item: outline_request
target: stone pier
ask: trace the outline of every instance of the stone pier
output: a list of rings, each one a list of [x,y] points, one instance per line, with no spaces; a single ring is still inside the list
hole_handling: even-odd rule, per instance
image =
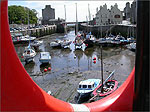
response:
[[[134,25],[120,25],[122,24],[118,25],[112,25],[98,26],[85,25],[81,25],[81,23],[79,26],[79,30],[87,32],[92,32],[92,34],[96,36],[98,38],[102,37],[101,36],[101,34],[103,38],[107,33],[109,36],[109,32],[110,33],[114,35],[118,35],[119,33],[126,38],[126,37],[130,36],[129,37],[131,36],[135,38],[136,38],[136,26]]]
[[[57,27],[56,25],[49,25],[49,26],[38,28],[33,28],[28,30],[22,31],[17,31],[11,32],[12,34],[15,33],[22,33],[24,35],[29,34],[29,35],[37,37],[37,38],[40,37],[47,35],[49,35],[55,33],[56,33]]]

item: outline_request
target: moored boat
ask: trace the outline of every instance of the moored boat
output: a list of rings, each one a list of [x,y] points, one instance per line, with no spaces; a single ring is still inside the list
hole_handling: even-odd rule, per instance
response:
[[[132,42],[134,43],[129,43],[131,44],[127,45],[127,48],[131,50],[131,51],[135,51],[136,49],[136,42]]]
[[[70,44],[73,42],[69,39],[64,39],[66,40],[61,41],[61,43],[60,43],[62,48],[64,48],[70,46]]]
[[[26,63],[33,61],[34,57],[35,57],[36,53],[29,45],[27,48],[25,48],[23,55],[24,59]]]
[[[118,85],[118,81],[113,79],[109,79],[114,75],[115,69],[104,82],[102,80],[102,84],[101,84],[92,92],[91,97],[93,97],[89,100],[91,101],[95,100],[96,97],[103,97],[108,95],[112,93],[117,89]]]
[[[81,47],[82,47],[83,41],[81,38],[81,35],[77,35],[77,36],[74,41],[75,47],[76,49],[76,46]]]
[[[95,96],[98,96],[96,95],[101,96],[106,96],[110,94],[116,90],[118,85],[118,82],[115,80],[109,80],[104,84],[103,91],[102,93],[102,84],[100,85],[94,90],[92,94]]]
[[[39,41],[35,40],[31,43],[30,44],[31,46],[36,47],[40,46],[43,42],[44,41]]]
[[[51,59],[51,57],[49,53],[50,52],[41,52],[40,55],[40,59],[39,60],[42,64],[47,63],[49,63]]]
[[[24,35],[26,36],[22,36],[20,40],[22,42],[26,42],[33,41],[37,38],[36,37],[32,37],[28,35]]]
[[[87,47],[93,47],[94,46],[94,42],[89,39],[86,39],[84,42],[84,43],[86,46]]]
[[[58,39],[57,39],[49,44],[51,45],[49,46],[54,47],[61,47],[61,43],[62,41]]]
[[[12,40],[14,44],[20,43],[22,35],[22,33],[14,33],[16,34],[11,34]]]
[[[87,79],[89,80],[85,80],[80,82],[78,87],[77,92],[78,93],[76,97],[79,101],[80,100],[87,97],[90,97],[91,93],[97,88],[101,81],[100,79]]]

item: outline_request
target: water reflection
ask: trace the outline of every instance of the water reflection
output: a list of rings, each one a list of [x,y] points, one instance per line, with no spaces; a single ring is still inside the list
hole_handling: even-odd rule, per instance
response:
[[[80,81],[89,78],[100,78],[100,73],[101,61],[100,59],[101,51],[99,46],[95,46],[91,48],[85,48],[83,44],[83,49],[75,49],[75,47],[73,43],[72,42],[69,49],[55,49],[50,47],[49,43],[55,39],[58,38],[62,39],[65,38],[72,40],[75,38],[74,31],[72,31],[68,33],[66,37],[65,36],[64,38],[62,34],[57,34],[49,35],[45,37],[42,37],[43,43],[36,52],[37,52],[37,54],[34,58],[34,62],[27,64],[26,63],[22,61],[22,63],[25,68],[30,75],[33,80],[43,89],[47,91],[51,90],[53,94],[56,94],[58,99],[59,98],[64,101],[68,101],[71,103],[75,103],[74,98],[76,91],[77,86]],[[122,84],[127,77],[131,71],[134,65],[134,57],[135,53],[131,52],[128,50],[124,48],[118,47],[103,47],[103,51],[104,73],[104,78],[108,77],[110,71],[112,71],[116,68],[115,78],[121,82],[121,83],[118,84]],[[41,51],[45,51],[50,53],[51,57],[51,59],[50,63],[46,65],[42,65],[39,60]],[[21,60],[22,60],[21,57],[23,52],[26,45],[15,45],[15,48],[18,55]],[[51,67],[51,71],[44,72],[44,69],[50,67]],[[96,63],[93,63],[93,58],[96,57]]]
[[[56,34],[45,37],[42,37],[43,43],[40,47],[36,49],[37,54],[34,59],[35,64],[29,63],[28,65],[24,65],[24,63],[22,62],[28,73],[33,73],[35,74],[39,72],[42,72],[44,68],[39,61],[39,55],[41,51],[44,51],[49,52],[52,58],[50,63],[52,63],[49,65],[44,67],[46,67],[51,66],[53,74],[58,73],[56,74],[64,72],[65,73],[71,72],[76,70],[78,71],[95,70],[99,70],[100,60],[100,54],[101,54],[99,46],[95,46],[91,48],[85,48],[84,44],[82,48],[83,49],[75,49],[75,47],[73,43],[71,43],[70,48],[64,49],[56,48],[58,49],[51,48],[49,44],[52,41],[57,38],[62,39],[67,38],[65,39],[69,39],[73,41],[75,38],[74,31],[72,31],[68,33],[66,37],[65,37],[61,34]],[[103,47],[103,59],[112,57],[110,56],[118,55],[124,50],[125,50],[124,48],[116,47]],[[17,53],[19,57],[21,57],[23,52],[26,45],[15,45],[15,48]],[[96,63],[93,63],[93,58],[96,57]]]
[[[35,67],[35,62],[33,61],[29,63],[25,63],[24,66],[26,70],[27,71],[29,72],[27,73],[33,73],[34,65]]]

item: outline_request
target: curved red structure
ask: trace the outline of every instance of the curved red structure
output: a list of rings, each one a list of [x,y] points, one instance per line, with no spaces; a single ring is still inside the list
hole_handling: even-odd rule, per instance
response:
[[[1,55],[1,107],[1,111],[62,111],[74,111],[81,110],[79,108],[81,105],[85,107],[90,111],[118,111],[125,110],[123,111],[132,110],[133,99],[134,85],[134,69],[127,79],[123,84],[123,85],[110,95],[106,97],[101,100],[91,103],[84,104],[78,105],[73,105],[63,101],[57,99],[49,95],[36,84],[30,77],[22,65],[15,51],[11,37],[9,29],[7,7],[8,4],[6,0],[2,0],[1,3],[1,30],[0,28],[1,34]],[[82,110],[83,111],[84,107]]]

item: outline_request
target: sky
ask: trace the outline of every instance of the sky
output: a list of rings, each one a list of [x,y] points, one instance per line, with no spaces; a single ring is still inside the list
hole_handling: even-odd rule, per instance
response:
[[[78,21],[86,21],[86,16],[89,17],[88,8],[88,4],[89,4],[91,16],[91,18],[95,17],[96,12],[96,8],[100,9],[100,6],[102,6],[106,3],[108,9],[110,9],[111,5],[113,5],[114,6],[116,2],[118,5],[118,7],[122,12],[127,2],[130,2],[130,4],[134,1],[132,0],[117,0],[113,1],[113,0],[108,1],[110,0],[103,1],[99,0],[95,1],[72,1],[74,0],[66,1],[57,1],[53,0],[49,1],[38,1],[32,0],[34,1],[28,0],[19,1],[13,0],[15,1],[11,0],[9,2],[8,0],[8,5],[19,5],[23,6],[28,7],[31,9],[35,9],[38,13],[37,17],[42,17],[42,9],[46,8],[45,7],[45,5],[51,5],[51,7],[55,9],[55,19],[60,18],[65,19],[65,17],[64,4],[66,7],[66,21],[69,22],[75,22],[76,20],[76,7],[75,3],[77,3],[77,15]]]

